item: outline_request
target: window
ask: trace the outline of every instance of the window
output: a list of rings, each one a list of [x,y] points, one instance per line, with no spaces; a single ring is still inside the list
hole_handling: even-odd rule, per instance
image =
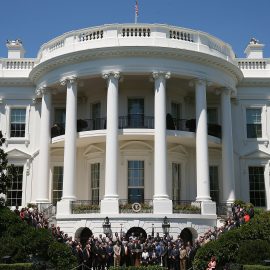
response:
[[[9,188],[7,192],[7,205],[10,206],[21,206],[22,204],[22,194],[23,176],[23,166],[16,166],[14,167],[15,173],[14,178],[13,178]]]
[[[136,99],[129,99],[128,102],[128,127],[133,128],[143,128],[144,126],[144,99],[138,98]]]
[[[247,131],[247,138],[261,138],[262,136],[262,131],[261,118],[261,114],[262,112],[260,108],[256,109],[247,109],[246,112]]]
[[[131,203],[137,202],[141,203],[144,202],[144,161],[138,160],[130,160],[132,161],[128,161],[128,202]]]
[[[66,113],[66,112],[65,108],[56,108],[55,111],[55,123],[59,125],[63,130],[65,129]]]
[[[209,167],[210,185],[210,195],[213,201],[216,201],[214,202],[219,203],[219,189],[218,172],[218,166],[211,166]]]
[[[265,207],[266,205],[266,201],[264,177],[264,167],[262,166],[257,166],[255,167],[249,167],[249,187],[250,197],[250,201],[254,206],[259,207]]]
[[[177,163],[172,163],[172,197],[173,201],[178,201],[180,200],[180,196],[181,180],[181,164]]]
[[[208,124],[218,124],[218,113],[217,108],[207,108],[207,118]]]
[[[181,120],[180,122],[181,116],[181,105],[180,103],[172,102],[171,105],[171,115],[173,119],[174,125],[175,126],[177,130],[181,130]]]
[[[10,137],[25,137],[25,132],[26,114],[26,109],[11,109],[10,128]]]
[[[63,166],[55,166],[53,169],[53,190],[52,199],[53,205],[56,205],[57,202],[61,200],[63,187]]]
[[[100,176],[100,163],[93,163],[95,164],[91,164],[91,197],[92,201],[96,201],[99,202],[99,194]]]
[[[93,130],[97,130],[101,129],[101,104],[99,103],[94,103],[96,104],[92,104],[91,108],[92,116],[93,126]]]

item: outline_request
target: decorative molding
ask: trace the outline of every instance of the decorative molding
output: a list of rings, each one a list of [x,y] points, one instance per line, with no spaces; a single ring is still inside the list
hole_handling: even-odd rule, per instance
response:
[[[120,72],[116,71],[117,72],[111,71],[110,72],[106,72],[102,73],[102,78],[106,80],[107,80],[111,77],[112,77],[118,80],[120,79]]]
[[[37,97],[41,98],[42,96],[50,92],[50,91],[49,87],[45,86],[40,86],[42,87],[37,88],[35,92]]]
[[[152,77],[156,80],[157,79],[170,79],[171,77],[171,73],[169,72],[159,71],[155,71],[152,73]]]
[[[73,84],[76,82],[77,82],[78,78],[76,77],[78,76],[73,75],[65,77],[60,80],[60,84],[63,86],[66,86],[68,83]]]

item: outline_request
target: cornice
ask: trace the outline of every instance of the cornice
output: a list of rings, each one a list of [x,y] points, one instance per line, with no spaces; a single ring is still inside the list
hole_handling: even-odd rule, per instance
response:
[[[239,87],[270,87],[270,78],[258,78],[252,77],[254,78],[243,78],[243,80],[236,86]]]
[[[65,54],[43,62],[35,66],[30,73],[29,77],[33,82],[37,82],[42,76],[51,71],[61,66],[74,64],[91,60],[111,58],[122,57],[159,57],[177,60],[183,60],[204,65],[208,65],[220,69],[234,77],[236,81],[240,82],[243,78],[243,74],[241,70],[234,64],[219,57],[214,56],[204,53],[183,49],[167,48],[161,47],[143,46],[139,47],[131,46],[123,46],[119,47],[112,47],[93,49],[89,49],[81,51]]]
[[[35,84],[29,79],[31,78],[0,78],[0,86],[20,86],[20,87],[24,86],[28,86],[35,87]]]

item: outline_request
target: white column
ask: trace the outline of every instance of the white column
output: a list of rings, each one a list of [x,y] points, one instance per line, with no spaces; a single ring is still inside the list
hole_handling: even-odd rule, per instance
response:
[[[226,89],[221,89],[221,97],[222,119],[222,167],[223,189],[223,201],[227,203],[233,203],[235,199],[235,186],[234,165],[233,144],[232,129],[231,106],[231,90],[224,88]]]
[[[208,138],[207,115],[206,92],[206,81],[202,80],[195,80],[196,102],[196,121],[197,125],[196,134],[196,157],[197,179],[197,196],[196,201],[211,201],[210,194],[209,167],[208,152]]]
[[[107,80],[107,117],[106,150],[106,157],[105,180],[105,191],[104,198],[101,202],[101,213],[119,213],[118,196],[117,188],[118,172],[118,86],[120,75],[118,72],[111,72],[109,73],[103,74],[103,78]]]
[[[62,84],[66,85],[67,89],[66,96],[66,110],[65,133],[64,156],[64,164],[63,187],[63,191],[62,200],[66,200],[71,201],[76,200],[75,192],[76,172],[76,149],[77,127],[77,84],[76,77],[71,77],[65,79]]]
[[[50,155],[50,151],[51,133],[50,122],[51,100],[51,92],[45,88],[41,88],[36,91],[38,95],[42,95],[41,119],[40,132],[40,137],[39,164],[39,182],[37,191],[37,195],[36,199],[37,203],[49,203],[49,177]]]
[[[216,203],[211,201],[210,192],[209,166],[208,149],[208,137],[207,114],[206,89],[206,81],[202,80],[195,80],[196,104],[196,122],[197,126],[196,131],[196,162],[197,184],[197,196],[196,201],[201,202],[201,213],[204,215],[216,215]]]
[[[172,202],[169,198],[167,188],[167,152],[166,129],[166,79],[170,79],[170,73],[158,72],[153,72],[153,77],[155,81],[155,131],[154,154],[154,213],[172,213]]]

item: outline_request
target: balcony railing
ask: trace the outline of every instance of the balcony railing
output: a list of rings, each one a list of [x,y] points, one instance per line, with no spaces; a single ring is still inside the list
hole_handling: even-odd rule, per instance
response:
[[[217,203],[216,206],[216,211],[218,216],[223,217],[227,217],[231,215],[232,211],[232,206],[231,204],[221,203]]]
[[[138,128],[149,129],[153,129],[154,127],[154,117],[152,116],[146,116],[139,114],[131,114],[127,116],[120,116],[119,119],[119,129],[130,128]]]
[[[173,213],[186,214],[201,214],[201,206],[200,202],[196,202],[187,200],[173,200]]]
[[[72,214],[80,214],[95,213],[99,213],[100,211],[100,209],[99,200],[78,200],[72,202],[71,205]]]
[[[119,125],[118,129],[133,128],[150,129],[154,129],[154,116],[134,115],[130,115],[128,116],[120,116],[118,124]],[[192,132],[196,132],[196,119],[174,119],[170,116],[167,115],[167,130],[174,130]],[[94,119],[81,119],[77,120],[77,132],[98,130],[102,130],[106,129],[106,118],[98,118]],[[65,134],[65,124],[61,124],[55,123],[51,129],[51,137],[53,138]],[[208,124],[208,135],[216,137],[221,138],[221,126],[217,124]]]
[[[119,213],[153,213],[153,200],[144,200],[143,202],[133,203],[128,200],[122,199],[120,200],[119,201]]]
[[[192,132],[196,132],[196,119],[173,119],[169,113],[167,116],[167,129],[170,130],[175,130]],[[221,126],[217,124],[208,124],[208,135],[210,135],[216,137],[221,138]]]

